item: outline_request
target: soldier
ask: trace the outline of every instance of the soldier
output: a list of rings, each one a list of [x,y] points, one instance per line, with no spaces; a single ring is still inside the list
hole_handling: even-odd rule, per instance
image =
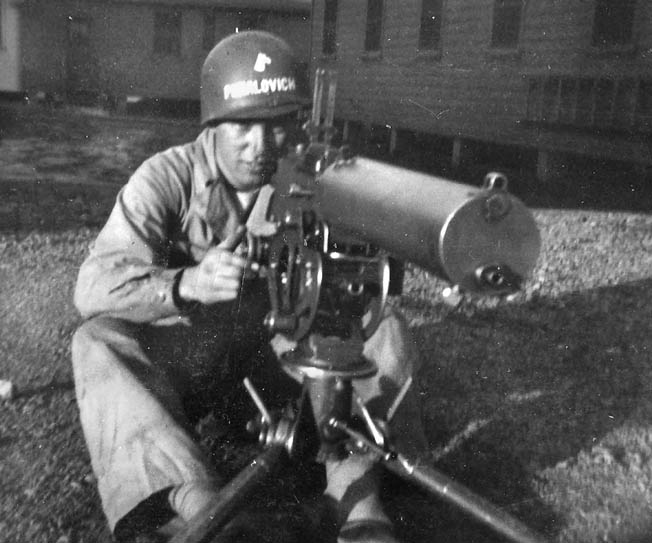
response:
[[[75,294],[75,304],[85,320],[73,338],[72,359],[82,426],[108,524],[117,541],[133,541],[145,534],[169,537],[211,501],[222,484],[218,466],[212,466],[197,442],[192,425],[217,404],[224,391],[256,368],[274,366],[268,333],[263,326],[269,298],[262,279],[244,279],[246,261],[237,251],[249,218],[259,212],[257,195],[270,182],[297,112],[309,104],[309,93],[290,48],[283,40],[268,33],[255,31],[235,34],[218,43],[205,60],[201,76],[201,132],[195,141],[156,154],[141,165],[120,192],[109,218],[80,268]],[[371,458],[359,454],[326,460],[326,498],[335,506],[338,541],[394,541],[391,524],[379,502],[377,477]],[[365,347],[364,354],[376,362],[380,372],[356,385],[359,395],[382,412],[392,400],[381,393],[390,384],[396,391],[415,369],[405,322],[397,315],[389,312]],[[393,422],[397,436],[410,448],[425,444],[413,397],[403,403]]]

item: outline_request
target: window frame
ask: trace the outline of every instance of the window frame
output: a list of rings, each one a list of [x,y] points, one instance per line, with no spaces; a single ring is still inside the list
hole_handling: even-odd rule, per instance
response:
[[[162,56],[181,56],[182,52],[183,20],[183,14],[182,10],[171,8],[167,9],[163,8],[157,8],[154,12],[154,20],[153,51],[155,55]],[[174,25],[169,25],[171,21]]]
[[[625,49],[634,46],[635,36],[635,26],[638,4],[637,0],[595,0],[593,16],[593,22],[591,40],[592,47],[601,50]],[[614,14],[610,12],[610,8],[622,8],[629,11],[625,16],[628,20],[629,28],[624,30],[624,41],[620,41],[618,36],[613,29],[620,30],[613,22]],[[611,31],[611,40],[607,40]]]
[[[419,31],[417,45],[417,50],[421,53],[435,53],[440,52],[442,47],[443,27],[443,19],[445,4],[445,0],[422,0],[421,6]],[[425,43],[426,41],[424,37],[428,29],[426,28],[428,19],[425,10],[427,2],[431,2],[437,4],[438,10],[438,25],[435,23],[437,27],[434,32],[436,36],[432,43]]]
[[[202,50],[210,51],[216,43],[216,31],[217,23],[216,25],[217,14],[215,9],[205,9],[203,13]]]
[[[243,9],[245,8],[236,10],[237,18],[237,23],[236,32],[252,30],[263,30],[267,28],[269,19],[269,13],[263,10],[255,9]]]
[[[338,48],[337,43],[338,18],[339,6],[338,0],[324,0],[323,28],[322,29],[322,55],[327,56],[335,56]]]
[[[493,8],[490,44],[491,49],[511,51],[518,50],[520,44],[524,18],[525,4],[524,0],[494,0]],[[518,15],[512,23],[516,23],[515,31],[509,28],[510,24],[510,20],[505,18],[507,13],[518,10]],[[511,30],[511,36],[503,34],[508,30]]]
[[[364,41],[364,50],[367,55],[377,55],[381,53],[382,47],[384,28],[384,21],[385,9],[384,0],[367,0],[367,7],[365,28]],[[376,8],[377,13],[374,13],[374,19],[370,19],[370,12],[372,7]]]

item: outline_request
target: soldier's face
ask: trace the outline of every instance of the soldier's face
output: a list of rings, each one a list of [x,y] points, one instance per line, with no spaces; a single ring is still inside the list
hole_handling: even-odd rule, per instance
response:
[[[285,143],[289,120],[287,116],[265,120],[230,122],[223,122],[213,128],[216,132],[216,153],[218,165],[228,181],[239,191],[251,191],[268,182],[272,174],[276,171],[277,163]]]

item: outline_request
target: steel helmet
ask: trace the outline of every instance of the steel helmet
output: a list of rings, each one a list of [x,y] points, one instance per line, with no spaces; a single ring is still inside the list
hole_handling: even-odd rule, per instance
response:
[[[266,118],[282,115],[298,110],[310,104],[310,95],[307,81],[290,47],[284,40],[270,33],[261,31],[246,31],[234,34],[220,41],[209,53],[202,67],[200,94],[202,125],[212,121]]]

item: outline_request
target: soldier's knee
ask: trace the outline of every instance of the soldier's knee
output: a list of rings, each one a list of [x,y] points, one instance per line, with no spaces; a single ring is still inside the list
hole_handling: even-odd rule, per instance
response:
[[[95,332],[96,325],[93,318],[93,320],[85,321],[75,332],[72,337],[72,344],[71,342],[73,363],[78,359],[78,355],[89,347],[95,340],[96,335]]]
[[[406,340],[409,335],[408,325],[406,320],[402,313],[395,309],[391,308],[386,308],[382,319],[379,326],[379,331],[387,338],[394,338],[402,341]]]
[[[98,316],[84,322],[76,331],[73,335],[71,345],[73,364],[77,364],[89,351],[102,346],[106,346],[116,341],[117,337],[133,336],[135,332],[130,330],[131,326],[124,320],[106,316]]]
[[[365,344],[364,355],[375,362],[379,367],[380,373],[404,373],[405,369],[411,371],[414,361],[414,352],[413,341],[405,319],[402,314],[395,310],[387,309],[377,329]]]
[[[75,385],[80,403],[80,409],[84,398],[88,393],[94,394],[97,389],[103,387],[108,383],[112,382],[129,357],[129,353],[134,351],[133,345],[135,334],[133,325],[122,320],[109,317],[99,316],[84,322],[73,335],[71,347],[71,359]]]

